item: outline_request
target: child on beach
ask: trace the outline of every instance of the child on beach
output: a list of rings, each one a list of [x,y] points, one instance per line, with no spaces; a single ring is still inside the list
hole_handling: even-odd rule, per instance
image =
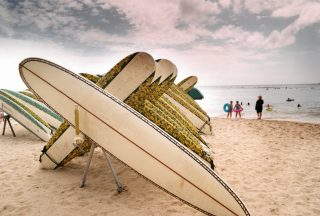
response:
[[[257,99],[255,109],[257,113],[258,119],[261,119],[262,115],[263,105],[264,101],[262,100],[262,96],[258,96],[258,101]]]
[[[227,114],[227,118],[232,118],[233,105],[233,101],[230,101],[230,105],[229,103],[230,108]]]
[[[239,104],[239,101],[236,101],[236,103],[233,109],[236,114],[235,118],[237,118],[239,116],[240,119],[241,117],[241,113],[243,110],[242,106]]]

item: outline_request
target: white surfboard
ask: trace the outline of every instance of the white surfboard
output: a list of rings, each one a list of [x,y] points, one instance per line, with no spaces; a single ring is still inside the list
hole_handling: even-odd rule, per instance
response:
[[[80,74],[96,84],[103,86],[105,86],[103,80],[106,82],[112,78],[112,80],[104,89],[113,95],[121,99],[126,99],[131,93],[136,91],[140,85],[150,77],[152,78],[151,85],[154,85],[154,88],[148,88],[148,93],[144,91],[144,100],[153,95],[161,95],[169,86],[164,89],[162,85],[167,78],[171,77],[175,78],[177,74],[176,66],[168,60],[161,59],[156,62],[153,59],[149,54],[140,52],[127,57],[120,62],[110,71],[103,76],[99,77],[91,74]],[[57,132],[53,136],[48,143],[43,149],[40,157],[40,161],[42,168],[50,169],[54,169],[65,164],[65,163],[71,159],[70,155],[73,155],[72,158],[76,156],[74,150],[76,150],[76,146],[71,144],[71,140],[73,140],[74,134],[74,129],[67,127],[64,124],[63,129],[58,128]],[[202,138],[198,135],[195,139],[201,144],[200,146],[203,150],[203,158],[210,159],[210,163],[212,160]],[[161,110],[174,120],[172,123],[177,124],[175,117],[173,117],[171,112],[167,113],[167,110]],[[121,62],[124,62],[128,63],[124,66]],[[121,70],[117,65],[122,65]],[[182,127],[179,123],[176,127]],[[131,61],[126,61],[129,57]],[[118,72],[114,72],[114,70],[118,70]],[[174,82],[171,79],[171,84]],[[207,164],[209,162],[204,160]],[[147,86],[151,84],[146,84]]]
[[[205,120],[209,119],[209,117],[205,111],[191,98],[188,94],[179,87],[176,85],[174,83],[166,93],[175,99],[177,98],[183,102],[182,105],[186,106],[184,104],[185,102],[187,106],[185,107],[187,108],[201,118]],[[188,107],[189,106],[191,107]]]
[[[205,134],[211,134],[212,132],[210,126],[209,118],[206,122],[202,119],[201,119],[178,101],[174,98],[165,93],[162,97],[164,97],[168,100],[175,106],[179,108],[184,114],[199,130]]]
[[[173,85],[171,89],[174,89],[175,92],[191,105],[207,118],[209,118],[208,114],[204,111],[198,103],[186,92],[182,90],[179,86],[175,85]]]
[[[162,97],[166,99],[168,102],[168,100],[176,107],[181,110],[181,111],[199,130],[205,134],[212,134],[212,130],[210,124],[210,118],[195,101],[181,88],[177,85],[173,84]],[[186,83],[187,86],[197,81],[197,77],[189,77],[179,83],[184,84]],[[180,92],[175,92],[178,90]]]
[[[37,119],[15,102],[10,99],[3,94],[1,94],[2,91],[0,90],[0,109],[11,116],[11,117],[28,130],[35,135],[45,142],[49,140],[51,135],[51,130],[40,122]]]
[[[183,90],[186,92],[187,92],[193,88],[196,84],[198,80],[199,79],[195,76],[190,76],[186,78],[178,83],[177,86],[178,86]]]
[[[159,106],[156,105],[156,102],[163,93],[172,85],[177,73],[177,69],[175,65],[168,60],[163,59],[156,61],[156,67],[154,76],[150,79],[146,79],[145,83],[140,86],[138,91],[133,93],[129,98],[132,101],[123,101],[130,106],[164,130],[171,135],[176,139],[186,146],[191,149],[199,155],[208,163],[213,167],[214,167],[213,161],[208,151],[205,150],[204,145],[205,142],[196,129],[194,134],[183,124],[178,120],[176,115],[173,115],[173,112],[169,112],[165,107]],[[119,83],[119,87],[123,85],[122,83]]]
[[[204,143],[203,139],[200,136],[195,126],[183,112],[179,108],[172,106],[172,103],[167,103],[167,105],[165,109],[162,105],[163,105],[162,101],[159,101],[164,92],[166,92],[169,87],[174,84],[174,80],[177,75],[177,69],[175,65],[170,61],[166,59],[159,59],[157,60],[156,61],[156,72],[154,80],[159,79],[156,77],[161,77],[160,82],[159,80],[159,85],[162,89],[161,90],[163,91],[160,97],[153,101],[155,105],[159,107],[163,112],[167,113],[168,116],[172,116],[172,118],[177,120],[179,123],[183,125],[191,131],[194,130],[192,133],[196,136],[199,141],[200,142]],[[166,79],[170,79],[170,81],[169,85],[163,83]],[[163,85],[167,85],[168,86],[161,87]],[[180,123],[179,121],[180,118]]]
[[[168,95],[168,94],[164,93],[161,97],[166,99],[175,106],[171,108],[174,109],[176,106],[184,115],[194,125],[202,132],[206,134],[211,134],[210,121],[205,121],[201,119],[187,108],[175,99]],[[169,77],[173,80],[176,78],[177,74],[177,69],[175,65],[170,61],[165,59],[158,59],[156,65],[157,68],[155,77],[153,81],[157,79],[161,76],[160,83],[162,82]],[[206,116],[196,110],[195,110],[197,113],[203,117],[203,119],[208,119],[208,116]],[[185,103],[189,103],[186,100]],[[158,66],[161,64],[161,67]],[[171,85],[175,85],[174,83]],[[182,97],[181,100],[183,100]]]
[[[194,154],[150,121],[121,101],[87,80],[55,64],[42,59],[32,58],[22,61],[19,68],[21,77],[27,86],[35,92],[49,106],[74,125],[74,105],[78,103],[80,119],[80,130],[107,151],[168,193],[180,199],[199,210],[209,215],[250,215],[247,209],[241,200],[233,191],[211,168],[206,165]]]
[[[97,83],[100,87],[104,87],[104,90],[107,91],[114,96],[123,101],[133,92],[149,77],[155,72],[155,63],[153,59],[149,54],[143,52],[139,52],[128,56],[121,61],[107,73],[100,78]],[[78,147],[72,143],[75,133],[74,128],[70,127],[64,128],[66,129],[59,128],[50,141],[50,147],[45,146],[40,157],[40,163],[42,168],[49,169],[54,169],[60,166],[64,165],[65,159]]]

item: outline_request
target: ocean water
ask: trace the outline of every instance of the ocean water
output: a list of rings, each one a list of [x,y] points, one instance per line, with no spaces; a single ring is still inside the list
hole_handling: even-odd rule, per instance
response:
[[[293,85],[254,85],[232,86],[195,86],[201,91],[205,99],[196,101],[206,110],[210,117],[222,117],[228,115],[223,110],[223,105],[231,101],[238,101],[243,103],[242,107],[245,108],[241,115],[245,118],[256,118],[255,104],[258,96],[261,95],[264,101],[264,106],[268,104],[272,105],[272,111],[267,111],[265,107],[263,111],[262,118],[267,119],[285,120],[294,121],[316,123],[320,124],[320,84],[297,84]],[[287,102],[287,98],[291,98],[295,101]],[[300,109],[296,106],[300,104]],[[250,103],[249,106],[246,104]]]

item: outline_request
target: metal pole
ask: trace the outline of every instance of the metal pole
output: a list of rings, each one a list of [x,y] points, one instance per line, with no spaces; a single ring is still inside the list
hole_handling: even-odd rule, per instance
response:
[[[4,117],[4,123],[2,136],[6,135],[5,134],[6,125],[7,119],[8,118]]]
[[[80,188],[84,187],[89,168],[93,157],[94,150],[96,146],[96,144],[94,143],[92,143],[90,150],[89,156],[83,175],[80,181]],[[116,184],[118,193],[122,192],[123,191],[123,187],[122,187],[113,167],[111,161],[109,154],[108,155],[104,149],[102,149],[105,157],[107,160],[107,162],[112,172],[113,177]],[[75,113],[74,111],[75,119],[75,138],[74,142],[79,148],[78,142],[83,142],[83,140],[79,138],[80,131],[79,126],[79,114],[78,105],[75,105]]]
[[[13,136],[16,137],[15,133],[11,124],[10,120],[10,116],[9,115],[7,120],[12,132]]]
[[[112,172],[112,175],[116,184],[118,193],[121,193],[123,190],[123,188],[114,169],[112,165],[111,158],[110,160],[110,155],[106,153],[107,152],[103,149],[102,148],[105,157],[106,157],[108,165],[110,168]]]
[[[93,155],[95,147],[95,146],[94,142],[91,146],[88,160],[83,174],[82,178],[80,182],[80,188],[84,187],[86,180],[86,179],[90,165]]]

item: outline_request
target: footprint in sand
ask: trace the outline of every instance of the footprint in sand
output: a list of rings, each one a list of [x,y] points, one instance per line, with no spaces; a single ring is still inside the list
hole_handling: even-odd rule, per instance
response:
[[[9,204],[5,205],[4,205],[0,211],[0,213],[10,212],[14,210],[16,208],[12,205]]]

